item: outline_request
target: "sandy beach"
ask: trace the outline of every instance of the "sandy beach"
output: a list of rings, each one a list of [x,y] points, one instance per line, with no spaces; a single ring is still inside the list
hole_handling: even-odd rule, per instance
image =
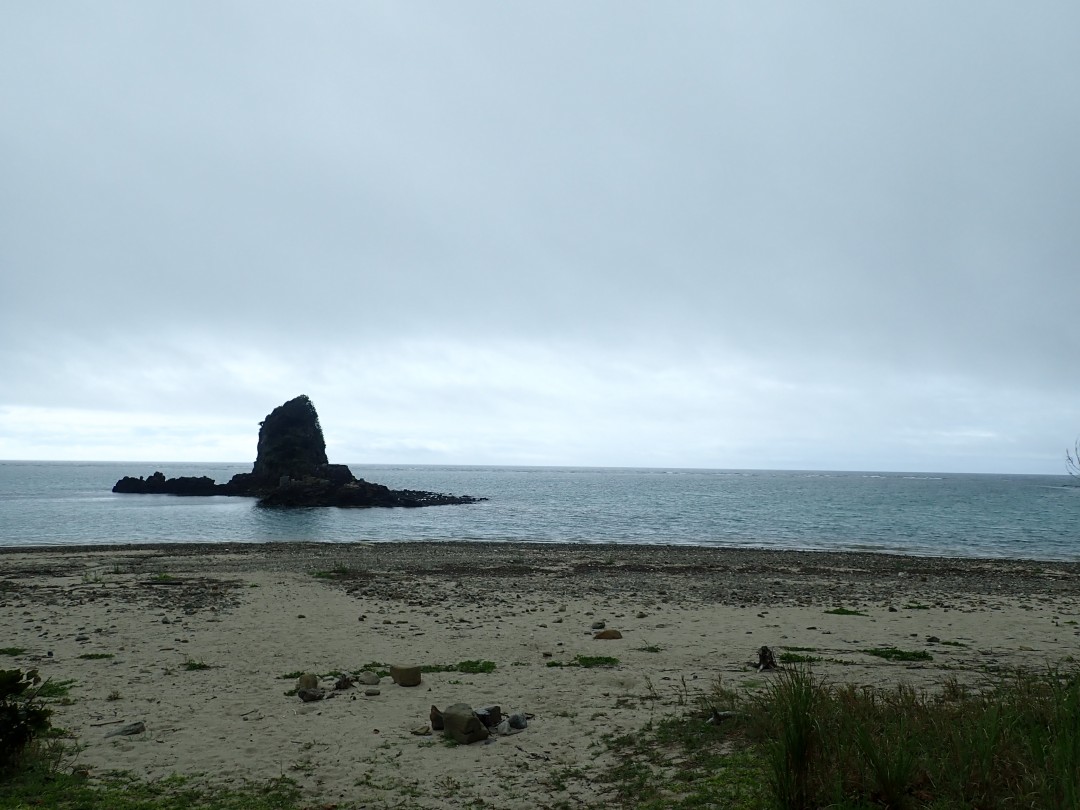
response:
[[[1080,563],[909,558],[880,555],[641,546],[442,543],[438,544],[122,546],[0,551],[0,646],[15,654],[0,657],[3,667],[35,668],[56,682],[72,680],[67,705],[55,705],[54,724],[70,731],[82,749],[76,763],[92,775],[119,769],[151,780],[173,774],[203,774],[210,781],[294,778],[316,805],[417,807],[601,805],[605,785],[591,778],[608,763],[602,736],[636,729],[661,714],[686,710],[720,678],[726,686],[754,690],[777,676],[755,670],[759,647],[814,656],[813,670],[836,680],[879,685],[902,681],[929,687],[949,676],[977,684],[1008,668],[1066,664],[1080,651]],[[460,702],[531,715],[527,729],[466,746],[447,744],[441,733],[426,732],[430,709]],[[355,672],[371,665],[449,666],[464,661],[494,661],[494,672],[427,672],[420,687],[400,687],[384,676],[375,695],[364,685],[335,691],[333,672]],[[298,671],[319,673],[329,699],[304,703],[292,692]],[[927,661],[886,660],[864,650],[889,647],[929,653]],[[581,667],[579,655],[617,658],[614,667]],[[146,725],[138,735],[106,735],[135,721]],[[599,622],[622,638],[595,639]]]

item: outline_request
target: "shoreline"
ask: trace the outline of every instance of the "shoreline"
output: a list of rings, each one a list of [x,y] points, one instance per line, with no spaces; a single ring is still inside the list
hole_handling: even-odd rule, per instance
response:
[[[916,557],[859,552],[795,551],[617,544],[449,543],[171,544],[0,549],[0,639],[22,654],[0,658],[0,667],[36,668],[55,681],[72,680],[69,705],[55,705],[54,724],[70,730],[83,749],[77,762],[92,774],[118,768],[151,780],[174,773],[203,774],[212,781],[292,777],[313,800],[368,806],[457,807],[480,798],[507,807],[603,804],[603,785],[593,778],[610,761],[601,738],[637,729],[665,713],[687,710],[718,681],[741,690],[761,689],[778,676],[754,668],[760,646],[814,657],[813,670],[833,680],[873,686],[901,682],[932,689],[951,677],[976,686],[1017,667],[1068,666],[1080,645],[1080,562]],[[372,664],[452,665],[464,661],[492,661],[492,673],[431,672],[416,689],[397,686],[384,677],[375,696],[354,688],[313,704],[285,694],[296,684],[284,675],[307,670],[327,676]],[[533,714],[528,729],[488,744],[447,747],[439,735],[417,735],[431,708],[460,701]],[[886,660],[866,651],[886,647],[920,653],[914,661]],[[147,726],[141,735],[105,738],[108,729],[139,720]],[[618,659],[612,667],[573,666],[583,655]],[[593,624],[621,631],[622,639],[596,640]],[[571,770],[585,778],[562,779]]]

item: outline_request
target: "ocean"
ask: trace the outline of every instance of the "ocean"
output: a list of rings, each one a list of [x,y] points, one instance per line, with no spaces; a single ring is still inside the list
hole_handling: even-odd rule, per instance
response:
[[[245,498],[114,495],[110,488],[123,475],[207,475],[222,483],[236,473],[250,471],[250,464],[44,462],[0,461],[0,547],[200,542],[390,542],[459,540],[505,542],[618,543],[883,552],[927,556],[1080,560],[1080,486],[1067,476],[667,469],[350,465],[355,475],[397,489],[415,489],[488,497],[480,504],[409,509],[266,509]]]

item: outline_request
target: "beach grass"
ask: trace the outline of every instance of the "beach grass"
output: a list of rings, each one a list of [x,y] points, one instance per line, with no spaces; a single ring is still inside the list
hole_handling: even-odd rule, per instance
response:
[[[648,808],[726,807],[735,810],[808,810],[825,807],[837,809],[958,810],[971,808],[1080,807],[1080,673],[1049,670],[1040,673],[1016,672],[980,691],[946,679],[933,689],[918,691],[904,684],[884,689],[829,683],[802,667],[784,672],[764,690],[741,695],[719,687],[703,701],[707,710],[653,720],[639,731],[604,740],[617,761],[602,776],[620,806]],[[730,718],[711,725],[708,716]]]

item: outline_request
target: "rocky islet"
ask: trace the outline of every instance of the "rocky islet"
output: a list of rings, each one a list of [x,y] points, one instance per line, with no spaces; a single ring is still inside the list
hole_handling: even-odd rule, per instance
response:
[[[374,507],[413,507],[472,504],[486,499],[413,490],[392,490],[385,486],[356,478],[347,465],[329,463],[322,428],[314,405],[307,396],[301,395],[275,408],[260,424],[257,457],[250,473],[236,474],[228,483],[218,484],[213,478],[188,476],[169,478],[159,471],[145,478],[126,476],[117,481],[111,491],[123,494],[163,494],[183,496],[233,496],[258,498],[261,506],[305,508],[327,506],[361,508]]]

